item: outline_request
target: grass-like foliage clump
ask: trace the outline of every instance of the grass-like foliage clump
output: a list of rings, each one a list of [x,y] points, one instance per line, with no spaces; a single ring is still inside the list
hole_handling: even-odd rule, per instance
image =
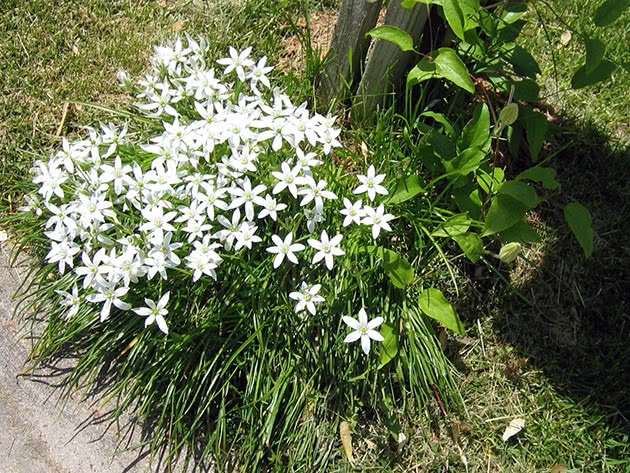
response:
[[[166,442],[174,455],[186,444],[221,463],[232,456],[245,465],[265,459],[280,463],[307,459],[325,464],[313,418],[335,424],[343,417],[378,414],[378,407],[414,399],[416,405],[439,391],[446,402],[456,397],[449,368],[417,299],[420,285],[412,268],[419,253],[414,244],[414,231],[399,211],[418,190],[397,184],[395,164],[332,160],[335,148],[342,148],[334,117],[311,113],[305,104],[295,106],[287,95],[270,87],[266,59],[252,60],[249,48],[214,62],[207,57],[207,42],[187,36],[155,49],[151,72],[135,83],[123,72],[118,78],[137,95],[137,113],[117,112],[126,122],[87,129],[85,140],[63,141],[62,150],[36,163],[25,208],[12,220],[17,242],[42,256],[46,264],[33,270],[30,287],[23,290],[22,308],[45,314],[45,324],[32,356],[37,363],[71,352],[77,365],[68,376],[68,388],[95,385],[104,399],[116,399],[115,416],[130,409],[151,426],[152,435],[147,441],[154,449]],[[450,307],[438,290],[424,291],[420,304],[438,303]]]

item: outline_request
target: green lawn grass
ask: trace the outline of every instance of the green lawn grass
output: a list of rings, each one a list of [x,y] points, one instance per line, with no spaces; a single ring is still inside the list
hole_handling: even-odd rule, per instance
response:
[[[531,303],[525,305],[495,274],[462,264],[456,266],[463,290],[457,306],[466,320],[468,337],[450,337],[444,345],[456,365],[465,408],[446,412],[444,417],[437,400],[430,400],[417,416],[400,409],[399,420],[408,442],[399,449],[381,419],[362,415],[352,419],[356,464],[373,471],[544,472],[561,463],[578,472],[630,472],[628,381],[630,321],[626,294],[630,293],[629,255],[630,235],[625,217],[630,213],[630,169],[627,145],[630,132],[630,73],[618,69],[611,82],[577,91],[569,90],[570,73],[583,61],[583,48],[577,33],[566,46],[560,46],[560,36],[565,30],[591,31],[590,14],[600,1],[564,1],[553,5],[555,13],[538,1],[523,39],[540,63],[546,85],[542,95],[565,127],[545,151],[552,153],[563,148],[553,161],[565,193],[546,196],[553,205],[533,217],[545,239],[525,252],[528,261],[499,270]],[[62,135],[78,136],[82,126],[110,120],[107,114],[73,104],[62,124],[64,103],[74,101],[95,103],[125,108],[131,99],[115,85],[119,67],[138,77],[146,68],[152,45],[179,30],[208,35],[218,58],[230,46],[254,45],[256,54],[279,58],[282,37],[291,31],[281,20],[284,10],[273,1],[85,1],[79,6],[73,1],[9,1],[0,21],[0,207],[6,216],[20,205],[19,177],[27,174],[33,155],[44,154],[60,142],[56,132],[61,124]],[[314,471],[323,463],[329,471],[353,471],[341,449],[337,422],[329,419],[322,399],[316,399],[302,422],[309,423],[317,441],[301,442],[301,452],[272,452],[288,470]],[[586,262],[563,222],[559,206],[575,198],[592,210],[595,233],[595,252]],[[629,12],[618,23],[597,33],[608,45],[607,58],[628,62]],[[352,140],[365,140],[384,155],[399,149],[387,134],[358,129]],[[506,443],[500,437],[512,418],[524,418],[525,428]],[[299,79],[290,81],[296,94],[309,94]],[[312,8],[330,6],[336,2],[311,3]],[[300,458],[313,458],[314,465],[300,463]],[[456,443],[453,427],[460,432]]]

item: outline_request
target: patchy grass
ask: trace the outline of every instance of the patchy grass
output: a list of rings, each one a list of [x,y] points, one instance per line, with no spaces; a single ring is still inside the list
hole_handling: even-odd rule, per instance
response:
[[[584,40],[586,36],[598,38],[606,44],[605,58],[619,64],[630,61],[630,50],[627,45],[630,34],[630,12],[626,12],[614,23],[605,27],[595,27],[592,19],[594,11],[603,2],[599,0],[566,0],[561,2],[541,1],[533,2],[528,17],[530,21],[520,38],[521,44],[533,52],[541,67],[544,86],[541,95],[546,103],[554,106],[556,113],[564,120],[571,117],[585,124],[591,124],[603,131],[614,141],[626,144],[630,143],[630,102],[627,97],[630,86],[630,72],[618,66],[611,80],[578,90],[571,89],[571,78],[573,73],[585,63],[585,49]],[[567,32],[571,32],[570,40],[564,44],[560,37]]]

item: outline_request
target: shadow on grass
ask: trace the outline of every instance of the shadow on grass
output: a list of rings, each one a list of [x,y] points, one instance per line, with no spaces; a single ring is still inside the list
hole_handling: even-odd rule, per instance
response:
[[[626,432],[630,432],[630,154],[629,148],[612,149],[608,138],[587,124],[574,132],[558,134],[565,143],[555,143],[551,148],[562,149],[550,165],[556,169],[561,191],[546,196],[547,202],[537,215],[539,233],[545,234],[543,245],[525,254],[530,263],[520,263],[505,277],[510,277],[514,286],[532,304],[527,304],[513,293],[503,300],[493,319],[494,328],[500,340],[513,346],[534,365],[541,369],[559,395],[594,407],[605,414],[606,422]],[[589,209],[593,218],[594,247],[592,256],[587,260],[564,220],[563,206],[575,200]]]

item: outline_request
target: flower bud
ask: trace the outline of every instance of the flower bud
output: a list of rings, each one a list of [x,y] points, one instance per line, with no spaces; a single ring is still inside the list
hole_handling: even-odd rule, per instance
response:
[[[503,246],[500,251],[498,257],[502,262],[506,263],[510,263],[514,261],[520,253],[521,249],[521,244],[518,242],[511,242],[504,245]]]

